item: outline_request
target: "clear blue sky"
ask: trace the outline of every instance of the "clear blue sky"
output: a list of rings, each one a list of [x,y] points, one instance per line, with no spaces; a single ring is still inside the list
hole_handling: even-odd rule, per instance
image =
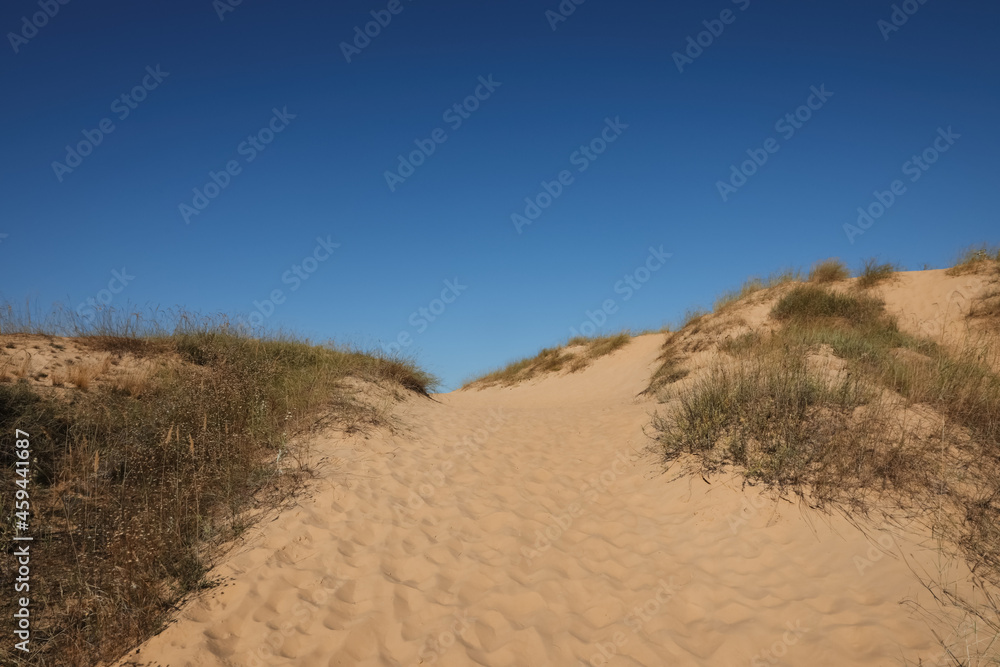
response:
[[[853,266],[869,255],[915,267],[946,265],[964,244],[998,240],[1000,5],[979,0],[911,0],[893,16],[893,3],[865,1],[778,3],[749,0],[682,3],[588,0],[557,21],[560,2],[383,1],[293,2],[178,0],[173,2],[8,0],[0,10],[3,141],[0,297],[74,306],[92,299],[227,312],[247,318],[261,302],[267,326],[291,329],[311,337],[385,346],[404,334],[404,349],[452,387],[464,378],[566,338],[609,299],[614,305],[602,330],[657,328],[752,275],[837,255]],[[860,235],[844,232],[877,197],[893,202]],[[546,189],[558,194],[530,225],[511,221]],[[745,182],[730,169],[753,157],[768,159]],[[397,158],[419,149],[435,148],[412,173]],[[201,200],[212,171],[224,186]],[[906,163],[929,148],[933,164]],[[273,312],[263,302],[282,290]],[[661,246],[669,259],[649,258]]]

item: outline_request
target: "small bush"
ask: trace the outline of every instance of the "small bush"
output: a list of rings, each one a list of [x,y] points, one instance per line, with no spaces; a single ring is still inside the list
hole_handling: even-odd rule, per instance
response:
[[[846,265],[838,259],[833,258],[822,261],[815,264],[810,271],[808,278],[810,282],[821,284],[846,280],[850,277],[850,272]]]

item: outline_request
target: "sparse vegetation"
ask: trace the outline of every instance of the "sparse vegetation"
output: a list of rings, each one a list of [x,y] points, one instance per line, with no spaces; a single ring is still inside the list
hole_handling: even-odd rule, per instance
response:
[[[815,263],[810,272],[808,278],[810,282],[821,284],[842,281],[850,278],[850,272],[846,265],[838,259],[832,258]]]
[[[873,258],[864,260],[861,270],[858,275],[856,286],[861,289],[867,289],[893,277],[895,273],[899,270],[896,265],[889,263],[878,263],[877,259]]]
[[[772,332],[750,331],[718,345],[727,356],[704,375],[678,389],[665,387],[660,395],[672,405],[653,422],[666,461],[683,461],[705,474],[733,465],[748,481],[798,493],[819,505],[835,504],[863,513],[886,502],[930,520],[937,534],[962,550],[974,571],[995,586],[1000,582],[1000,378],[995,371],[995,352],[984,342],[959,353],[901,331],[880,300],[859,292],[839,292],[814,284],[796,286],[776,301],[770,315],[778,327]],[[981,608],[975,612],[983,622],[997,618],[996,608]],[[874,266],[873,276],[888,273]],[[1000,627],[987,625],[995,635]]]
[[[627,345],[632,339],[630,334],[624,332],[617,334],[600,337],[576,337],[571,339],[563,346],[542,349],[536,356],[518,360],[465,383],[462,388],[483,388],[496,385],[512,386],[544,374],[562,371],[576,372],[583,369],[599,358],[607,355]]]
[[[979,244],[964,249],[959,256],[954,266],[948,269],[947,274],[952,275],[959,275],[992,269],[997,270],[1000,266],[1000,247],[983,244]]]
[[[687,377],[689,371],[681,366],[683,359],[677,350],[676,339],[677,334],[671,334],[667,339],[663,347],[663,351],[658,359],[661,363],[650,379],[650,384],[643,393],[654,393],[666,386]]]
[[[697,327],[705,317],[709,315],[709,311],[698,308],[696,309],[690,309],[685,312],[680,324],[677,328],[678,331],[683,331],[688,329]]]
[[[1000,318],[1000,288],[994,287],[981,294],[969,312],[969,317],[978,318]]]
[[[717,313],[725,310],[728,306],[745,299],[751,295],[777,286],[802,279],[801,273],[795,269],[786,269],[769,275],[766,279],[755,276],[745,281],[740,288],[723,293],[715,301],[713,305],[713,311]]]
[[[126,336],[109,335],[87,341],[101,352],[95,361],[82,360],[67,368],[68,378],[52,379],[55,386],[67,382],[86,391],[15,384],[0,385],[0,428],[9,433],[18,427],[31,433],[33,526],[35,544],[44,545],[44,576],[32,580],[33,660],[38,665],[88,665],[111,662],[160,628],[181,598],[212,583],[205,575],[221,548],[263,511],[287,498],[309,471],[286,462],[297,455],[290,442],[322,419],[352,430],[384,422],[385,415],[360,393],[359,379],[400,397],[407,390],[426,394],[436,381],[409,362],[341,347],[317,346],[286,336],[252,337],[216,321],[180,319],[173,332],[144,338],[133,320]],[[162,352],[168,360],[104,382],[112,354],[153,355]],[[11,523],[0,527],[4,588],[12,589]],[[6,477],[13,480],[13,455],[7,450],[0,458]],[[12,512],[13,495],[3,494],[0,505],[4,517]],[[5,616],[12,612],[12,597],[4,596],[0,608]],[[275,464],[280,451],[285,458],[283,474]]]

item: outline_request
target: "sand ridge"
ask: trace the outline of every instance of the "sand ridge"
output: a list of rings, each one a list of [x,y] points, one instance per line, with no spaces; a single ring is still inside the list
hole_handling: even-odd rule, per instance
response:
[[[647,447],[644,429],[657,405],[641,395],[665,337],[647,334],[577,374],[544,378],[516,388],[473,390],[408,401],[399,409],[404,431],[352,439],[326,433],[313,447],[326,464],[311,493],[292,509],[252,530],[245,544],[213,573],[228,582],[186,605],[175,623],[127,658],[126,664],[187,665],[889,665],[936,659],[939,651],[924,622],[901,601],[925,599],[912,563],[933,557],[907,535],[885,531],[865,535],[849,522],[740,486],[734,477],[670,479]]]

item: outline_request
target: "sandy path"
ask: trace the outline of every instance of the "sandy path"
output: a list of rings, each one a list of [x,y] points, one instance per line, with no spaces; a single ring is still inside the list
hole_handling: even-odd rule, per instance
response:
[[[640,453],[647,442],[642,430],[656,404],[634,398],[644,384],[663,337],[646,336],[582,373],[514,389],[459,393],[408,402],[400,412],[410,432],[349,443],[332,435],[316,446],[332,462],[311,496],[273,522],[262,525],[216,574],[231,581],[185,607],[178,621],[130,657],[139,664],[180,665],[797,665],[893,665],[937,656],[929,631],[899,601],[921,589],[903,560],[883,553],[846,522],[804,511],[788,502],[751,504],[757,494],[714,479],[711,487],[698,478],[668,482],[655,460]],[[914,549],[883,534],[890,551]]]

